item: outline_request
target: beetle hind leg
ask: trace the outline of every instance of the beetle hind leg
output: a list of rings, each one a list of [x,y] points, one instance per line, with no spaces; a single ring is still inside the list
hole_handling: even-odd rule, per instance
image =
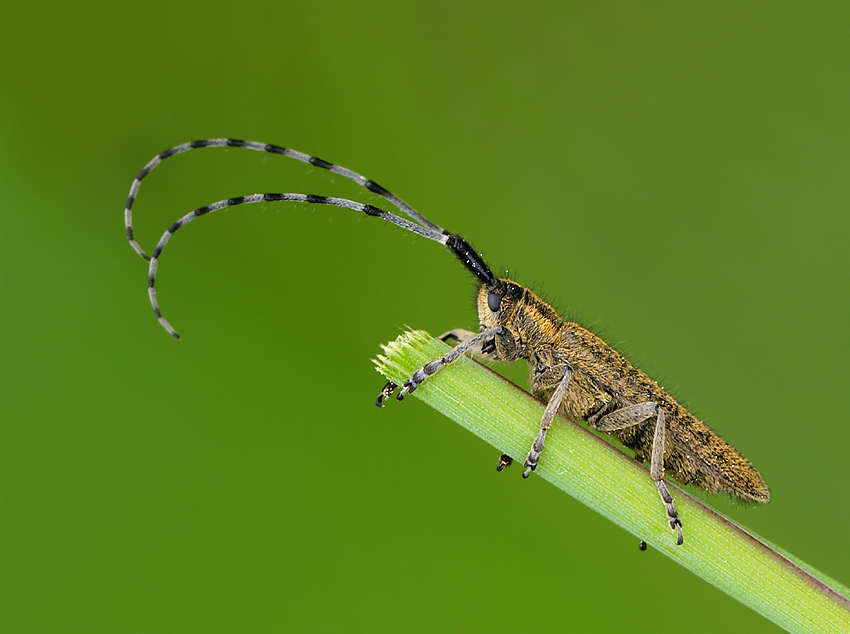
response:
[[[590,424],[594,429],[604,432],[611,432],[641,424],[655,416],[656,422],[653,437],[650,461],[650,475],[655,484],[666,510],[669,527],[677,533],[677,545],[681,545],[683,541],[682,525],[671,496],[663,479],[664,473],[663,463],[666,431],[665,419],[663,410],[656,402],[645,402],[622,408],[604,415],[596,420],[591,419]]]

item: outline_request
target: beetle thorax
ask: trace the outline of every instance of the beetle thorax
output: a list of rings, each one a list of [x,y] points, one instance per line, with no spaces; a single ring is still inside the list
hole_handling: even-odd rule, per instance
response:
[[[560,337],[564,324],[557,312],[528,289],[508,279],[499,279],[496,287],[480,286],[477,301],[481,331],[500,326],[505,329],[504,333],[496,337],[495,342],[498,356],[501,360],[510,361],[527,358],[541,345],[548,344]]]

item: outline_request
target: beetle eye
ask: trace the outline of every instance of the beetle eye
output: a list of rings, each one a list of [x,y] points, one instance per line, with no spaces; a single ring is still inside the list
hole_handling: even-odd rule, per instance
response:
[[[502,296],[496,293],[490,293],[488,296],[488,306],[492,312],[496,312],[499,310]]]

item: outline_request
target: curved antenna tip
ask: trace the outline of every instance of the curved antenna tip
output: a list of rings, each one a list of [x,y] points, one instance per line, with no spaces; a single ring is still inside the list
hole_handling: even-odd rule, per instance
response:
[[[169,323],[165,318],[159,317],[158,321],[163,328],[173,337],[180,341],[181,337],[177,332]]]

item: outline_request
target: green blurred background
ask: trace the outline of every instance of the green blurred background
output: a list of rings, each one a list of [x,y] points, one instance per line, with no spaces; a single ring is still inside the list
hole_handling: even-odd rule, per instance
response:
[[[3,303],[0,447],[0,611],[3,632],[464,631],[549,630],[658,632],[777,631],[774,626],[683,569],[539,479],[495,473],[496,451],[414,399],[379,410],[372,404],[382,383],[369,360],[407,325],[435,332],[476,325],[470,277],[438,245],[343,210],[283,204],[244,207],[204,218],[176,235],[161,261],[158,287],[164,312],[185,338],[176,343],[155,323],[145,291],[147,267],[125,243],[122,208],[134,174],[161,149],[196,138],[230,136],[281,144],[348,166],[387,186],[439,224],[468,238],[496,266],[595,328],[670,389],[754,462],[771,486],[773,502],[757,509],[702,495],[738,521],[846,584],[850,579],[846,500],[850,474],[848,242],[850,194],[850,6],[845,3],[668,3],[316,2],[15,3],[5,9],[0,68],[0,248]],[[136,236],[149,251],[167,226],[194,207],[237,194],[291,191],[376,199],[337,176],[284,159],[241,150],[207,149],[170,159],[143,183],[136,208]]]

